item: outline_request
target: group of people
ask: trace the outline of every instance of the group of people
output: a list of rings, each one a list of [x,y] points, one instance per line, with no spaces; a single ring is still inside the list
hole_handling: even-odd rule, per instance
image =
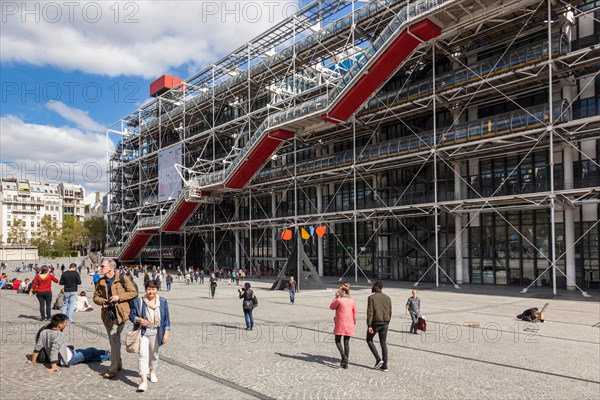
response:
[[[367,330],[366,341],[375,359],[374,369],[388,372],[388,359],[387,336],[389,324],[392,316],[392,303],[391,298],[382,292],[383,286],[382,281],[375,281],[372,287],[372,294],[368,297],[367,314]],[[347,370],[350,350],[350,338],[355,336],[355,330],[357,310],[355,301],[350,297],[350,287],[349,283],[345,283],[335,292],[335,297],[330,305],[330,309],[335,311],[334,328],[335,342],[341,357],[341,367]],[[406,304],[406,313],[411,315],[412,321],[410,332],[417,334],[417,320],[421,316],[420,301],[414,289]],[[373,341],[375,335],[378,335],[382,354],[380,355]]]
[[[158,382],[157,371],[160,347],[168,342],[170,331],[170,319],[167,299],[158,295],[159,283],[154,278],[145,282],[145,295],[140,298],[131,278],[118,273],[116,269],[116,262],[112,259],[104,259],[101,264],[100,270],[102,277],[96,285],[93,300],[95,304],[101,306],[101,317],[109,338],[111,353],[111,365],[102,375],[105,379],[114,379],[123,367],[121,352],[121,337],[126,321],[130,320],[134,325],[134,330],[140,330],[138,361],[138,368],[141,380],[137,390],[141,392],[148,390],[148,381],[154,383]]]
[[[0,276],[0,289],[11,290],[15,290],[21,293],[30,285],[30,280],[27,278],[23,281],[18,278],[14,278],[10,279],[6,273],[2,273]]]
[[[100,279],[95,283],[93,302],[101,308],[101,318],[109,338],[110,350],[99,350],[95,348],[79,349],[68,346],[63,331],[68,324],[73,323],[73,310],[81,311],[89,308],[85,292],[76,293],[81,280],[74,263],[61,276],[59,281],[44,265],[32,282],[29,295],[35,294],[39,302],[42,321],[50,321],[37,334],[32,358],[28,363],[44,360],[50,362],[50,372],[58,371],[58,366],[74,365],[83,362],[93,362],[110,361],[110,367],[101,375],[107,379],[114,379],[123,368],[121,349],[121,337],[127,320],[132,322],[135,330],[140,330],[138,361],[140,381],[136,391],[143,392],[148,389],[148,383],[158,383],[157,371],[160,347],[168,343],[171,329],[168,303],[166,299],[158,294],[160,282],[146,274],[144,280],[145,295],[140,297],[131,276],[116,270],[116,261],[104,258],[99,268]],[[390,297],[383,292],[383,282],[374,281],[367,303],[367,327],[366,342],[375,359],[374,369],[388,372],[388,360],[387,335],[392,315],[392,302]],[[341,357],[340,368],[348,369],[350,352],[350,338],[354,336],[357,319],[356,301],[350,295],[350,285],[344,282],[335,294],[329,308],[335,311],[334,326],[335,343]],[[254,330],[253,310],[258,306],[258,301],[248,281],[238,291],[242,304],[247,330]],[[411,296],[406,300],[405,313],[411,317],[410,333],[417,334],[419,318],[421,318],[421,303],[416,290],[412,290]],[[53,281],[64,286],[64,300],[60,314],[50,315],[51,290]],[[544,320],[543,311],[533,308],[527,310],[517,317],[527,321]],[[295,303],[296,283],[292,275],[287,286],[291,304]],[[214,298],[217,282],[214,272],[210,278],[210,295]],[[374,342],[375,335],[380,339],[381,356]],[[81,301],[86,304],[79,310]]]
[[[154,278],[145,282],[145,296],[139,297],[132,278],[116,271],[116,262],[112,259],[103,259],[100,269],[101,278],[96,282],[93,298],[94,303],[101,307],[101,318],[109,338],[110,350],[100,350],[93,347],[78,349],[68,345],[63,331],[68,324],[72,322],[72,314],[75,304],[77,285],[82,283],[73,263],[70,269],[61,276],[60,283],[64,285],[64,301],[61,313],[51,316],[49,303],[52,296],[51,288],[52,282],[59,283],[58,279],[48,272],[47,267],[43,267],[35,278],[29,295],[35,294],[39,301],[42,321],[51,321],[38,332],[32,358],[27,362],[32,365],[39,361],[49,361],[51,366],[49,372],[57,371],[59,366],[67,366],[85,362],[95,362],[110,361],[110,367],[101,375],[107,379],[114,379],[123,367],[121,351],[121,336],[127,320],[132,322],[135,330],[140,330],[138,361],[138,369],[141,381],[136,391],[142,392],[148,390],[148,382],[158,382],[157,371],[160,347],[168,342],[170,331],[170,320],[168,304],[166,299],[158,295],[159,284]]]

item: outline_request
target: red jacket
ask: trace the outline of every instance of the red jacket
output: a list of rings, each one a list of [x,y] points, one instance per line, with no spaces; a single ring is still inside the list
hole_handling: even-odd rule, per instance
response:
[[[53,274],[48,274],[45,279],[40,278],[40,275],[36,275],[33,281],[32,290],[37,293],[38,292],[51,292],[52,286],[52,281],[58,284],[58,280]]]
[[[356,322],[357,311],[355,302],[352,298],[346,297],[341,297],[333,300],[329,308],[336,311],[334,319],[335,326],[334,331],[335,335],[351,336],[355,335],[354,329]]]

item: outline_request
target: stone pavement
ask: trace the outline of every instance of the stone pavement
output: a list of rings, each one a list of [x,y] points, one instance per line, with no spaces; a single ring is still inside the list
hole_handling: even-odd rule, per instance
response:
[[[338,283],[328,279],[328,290],[299,292],[294,306],[289,304],[287,292],[267,290],[273,281],[253,280],[252,284],[260,303],[254,313],[256,328],[245,332],[241,302],[237,296],[237,286],[221,282],[215,299],[208,299],[208,286],[189,286],[175,281],[172,292],[159,292],[169,300],[172,328],[170,342],[162,348],[158,374],[160,380],[144,394],[134,393],[138,383],[136,356],[124,353],[124,369],[116,380],[103,380],[99,375],[108,365],[82,364],[49,375],[45,366],[24,364],[31,352],[36,332],[40,325],[37,299],[10,291],[0,290],[0,395],[1,399],[50,398],[172,399],[193,398],[230,399],[270,398],[283,399],[497,399],[598,399],[600,391],[600,307],[598,291],[590,291],[592,299],[584,299],[577,293],[562,291],[555,297],[547,290],[537,288],[524,295],[512,287],[465,286],[461,289],[422,287],[419,294],[428,323],[428,332],[417,335],[407,334],[411,319],[404,314],[404,305],[412,287],[406,282],[384,282],[384,292],[392,297],[394,310],[388,338],[389,354],[389,373],[373,370],[374,359],[366,344],[366,305],[371,286],[364,282],[350,286],[358,308],[357,336],[351,340],[350,364],[347,370],[339,368],[339,356],[333,338],[333,312],[328,308]],[[70,342],[78,348],[91,346],[109,348],[97,307],[93,312],[75,314],[76,324],[67,328]],[[546,321],[539,332],[524,330],[536,326],[514,318],[527,307],[542,306],[546,301],[550,303]],[[91,296],[91,279],[85,276],[83,288]],[[469,323],[478,323],[480,328],[468,327]]]

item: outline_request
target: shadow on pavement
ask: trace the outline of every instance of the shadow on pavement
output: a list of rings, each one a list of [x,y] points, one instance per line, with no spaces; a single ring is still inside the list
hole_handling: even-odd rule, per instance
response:
[[[323,365],[327,367],[336,369],[340,368],[340,358],[336,358],[327,356],[304,353],[300,355],[292,355],[276,352],[275,354],[281,357],[294,359],[305,362],[316,363]],[[359,367],[370,369],[369,367],[361,365],[355,364],[350,363],[349,365],[353,365]]]
[[[39,316],[34,316],[21,314],[17,316],[19,317],[18,318],[26,319],[30,319],[36,321],[41,322]]]
[[[124,369],[117,373],[117,376],[111,381],[120,381],[132,387],[137,388],[140,383],[136,381],[133,381],[130,377],[138,378],[139,374],[135,371]],[[87,366],[92,370],[98,373],[98,379],[101,380],[106,379],[99,375],[103,373],[108,369],[106,365],[102,365],[101,363],[86,363]]]

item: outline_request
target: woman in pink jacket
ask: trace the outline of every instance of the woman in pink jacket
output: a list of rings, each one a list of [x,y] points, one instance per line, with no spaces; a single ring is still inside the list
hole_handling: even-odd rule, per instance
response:
[[[334,330],[336,345],[341,355],[342,360],[340,366],[345,369],[348,369],[349,346],[350,337],[355,335],[354,328],[356,324],[356,319],[357,313],[355,301],[350,296],[350,287],[348,283],[344,283],[336,293],[335,298],[330,305],[330,309],[337,311],[334,318],[335,327]],[[343,347],[341,341],[342,337],[344,338],[344,342]]]

